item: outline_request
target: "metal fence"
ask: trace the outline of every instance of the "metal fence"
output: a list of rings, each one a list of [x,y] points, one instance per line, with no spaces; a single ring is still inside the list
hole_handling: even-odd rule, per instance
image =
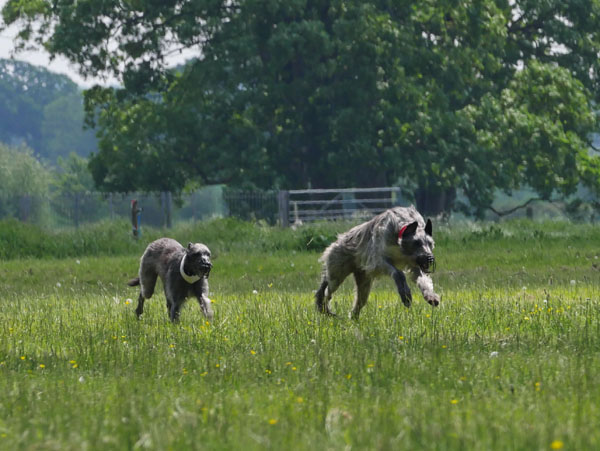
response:
[[[176,196],[168,192],[156,193],[96,193],[92,192],[60,194],[53,193],[43,196],[24,195],[12,197],[0,196],[0,219],[10,218],[51,228],[78,226],[104,220],[121,218],[129,221],[132,216],[132,200],[137,200],[137,204],[141,209],[141,226],[168,227],[183,222],[192,222],[218,217],[237,217],[245,220],[262,221],[272,225],[279,224],[285,227],[318,220],[360,219],[369,218],[391,207],[409,204],[398,187],[365,188],[361,189],[322,189],[279,191],[249,191],[232,189],[221,186],[210,186],[193,192]],[[560,202],[534,202],[527,209],[519,207],[528,194],[523,192],[521,197],[505,198],[498,205],[499,210],[514,211],[509,215],[489,214],[489,220],[524,216],[543,219],[573,219],[593,222],[598,219],[598,200],[585,193],[578,193],[577,199],[581,200],[581,204]]]
[[[399,187],[382,187],[378,188],[325,189],[293,190],[280,192],[278,201],[279,207],[280,223],[285,226],[318,220],[330,220],[364,218],[368,218],[385,210],[403,203],[402,195]]]
[[[170,227],[177,223],[209,219],[215,217],[226,217],[233,216],[248,220],[262,220],[274,225],[278,220],[277,201],[277,191],[251,191],[231,190],[221,186],[211,186],[189,193],[177,196],[168,192],[152,193],[101,193],[93,192],[62,194],[50,194],[43,196],[30,196],[0,197],[0,219],[15,218],[21,221],[49,227],[78,226],[103,220],[121,218],[129,220],[131,216],[131,203],[134,198],[141,209],[141,224],[157,227]]]
[[[168,192],[152,193],[101,193],[93,192],[62,194],[51,194],[35,197],[26,195],[10,198],[0,198],[0,218],[15,217],[22,221],[50,227],[77,226],[102,220],[119,218],[130,219],[133,199],[141,210],[140,217],[142,226],[169,227],[179,222],[203,220],[215,217],[236,217],[246,220],[262,220],[269,224],[279,223],[284,226],[317,220],[362,218],[371,216],[393,206],[399,205],[402,199],[398,188],[336,189],[295,190],[287,191],[249,191],[233,189],[222,186],[211,186],[189,193],[176,196]]]

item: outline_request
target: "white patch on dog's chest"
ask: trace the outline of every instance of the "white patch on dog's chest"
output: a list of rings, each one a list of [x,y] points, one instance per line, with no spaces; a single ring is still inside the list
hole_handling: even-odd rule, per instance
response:
[[[195,275],[191,276],[185,273],[184,268],[185,260],[187,255],[185,253],[183,257],[181,260],[179,270],[180,270],[180,274],[185,281],[190,284],[192,284],[198,281],[202,277]]]

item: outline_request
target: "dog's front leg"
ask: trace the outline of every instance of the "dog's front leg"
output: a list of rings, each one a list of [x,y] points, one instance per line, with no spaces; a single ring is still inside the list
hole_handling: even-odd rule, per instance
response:
[[[419,267],[411,269],[412,277],[413,279],[421,291],[425,300],[432,306],[438,306],[440,303],[440,297],[435,293],[432,280],[428,274],[424,273]]]
[[[195,283],[193,287],[194,294],[197,299],[201,309],[203,313],[207,319],[212,320],[214,314],[211,306],[211,302],[208,296],[208,284],[207,279],[203,278]]]
[[[401,298],[403,303],[406,307],[410,307],[412,302],[412,295],[405,276],[403,272],[397,269],[392,263],[392,262],[386,259],[384,260],[386,269],[390,274],[396,285],[399,294]]]

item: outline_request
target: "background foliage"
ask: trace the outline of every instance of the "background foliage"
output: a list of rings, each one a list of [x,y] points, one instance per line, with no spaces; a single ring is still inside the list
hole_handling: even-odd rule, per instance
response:
[[[102,1],[50,3],[12,0],[2,9],[5,22],[21,24],[20,43],[39,42],[53,54],[63,54],[77,64],[84,75],[112,74],[123,80],[122,88],[94,88],[86,92],[88,120],[97,126],[101,144],[90,165],[96,183],[105,190],[181,190],[189,181],[269,188],[375,186],[401,183],[425,214],[441,212],[455,206],[457,188],[464,192],[470,204],[457,205],[480,215],[491,203],[495,189],[509,192],[528,184],[542,199],[574,193],[579,181],[597,190],[600,171],[597,154],[589,152],[591,135],[597,127],[593,104],[598,101],[598,2],[594,0],[541,2],[496,0],[411,2],[319,0],[172,1],[157,3]],[[165,60],[171,52],[197,48],[199,57],[177,70],[169,70]]]
[[[72,151],[85,158],[98,147],[93,131],[83,129],[84,110],[82,90],[66,76],[53,73],[42,67],[38,67],[21,61],[0,59],[0,142],[13,146],[25,145],[34,151],[37,158],[48,163],[56,163],[59,157],[66,158]]]

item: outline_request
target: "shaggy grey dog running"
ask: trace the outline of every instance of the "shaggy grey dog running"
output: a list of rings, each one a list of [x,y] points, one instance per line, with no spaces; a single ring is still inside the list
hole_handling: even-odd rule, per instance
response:
[[[211,320],[213,314],[210,300],[208,296],[208,278],[212,265],[210,257],[211,253],[208,247],[201,243],[189,243],[187,249],[171,238],[161,238],[149,244],[141,258],[139,272],[139,276],[129,281],[127,285],[134,286],[140,285],[140,291],[136,313],[139,319],[143,312],[144,301],[152,297],[158,276],[160,276],[164,286],[167,308],[170,319],[174,322],[178,320],[181,307],[188,296],[192,295],[196,297],[205,316]]]
[[[358,320],[360,311],[367,301],[373,281],[376,277],[387,274],[391,276],[395,283],[399,294],[405,306],[409,307],[413,299],[404,274],[401,269],[408,268],[411,272],[412,277],[421,291],[426,301],[435,306],[439,305],[440,298],[434,291],[432,280],[428,275],[436,267],[433,253],[434,243],[432,235],[432,224],[430,220],[426,222],[413,206],[392,208],[338,236],[338,239],[325,250],[320,260],[323,264],[323,273],[322,282],[315,296],[317,309],[321,312],[332,315],[329,304],[333,294],[349,274],[353,273],[356,284],[356,292],[354,304],[350,316]]]

